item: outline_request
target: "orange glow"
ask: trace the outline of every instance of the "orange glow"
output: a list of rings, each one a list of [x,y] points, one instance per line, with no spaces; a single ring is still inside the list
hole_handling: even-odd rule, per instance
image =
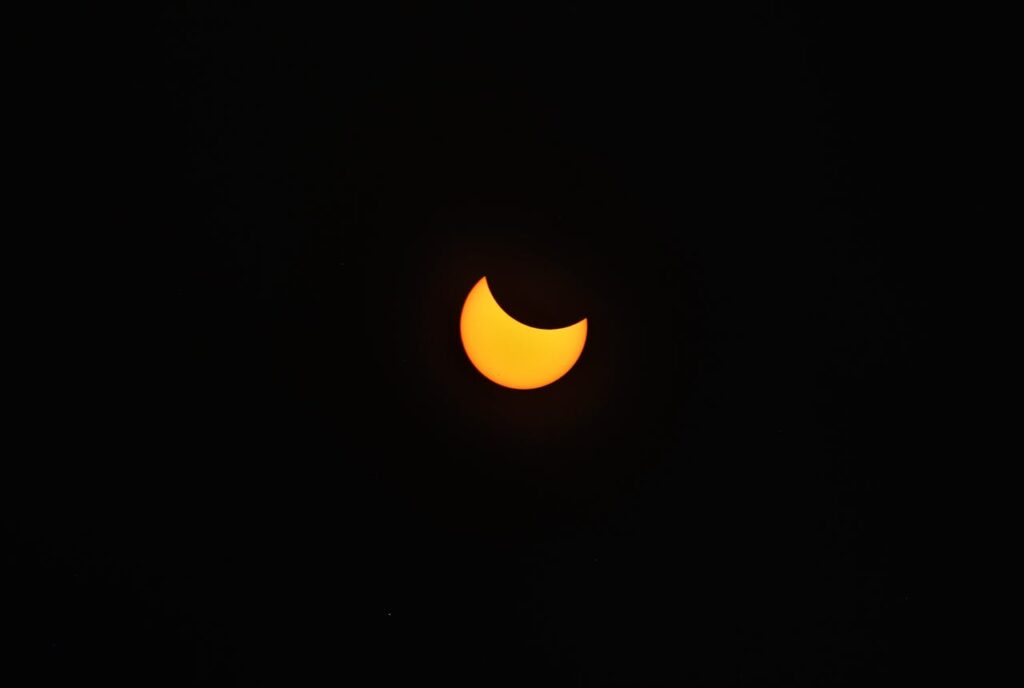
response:
[[[587,335],[587,319],[563,328],[553,329],[536,328],[520,323],[504,312],[495,300],[484,276],[470,291],[462,310],[460,326],[462,342],[470,361],[486,377],[497,384],[514,389],[533,389],[550,384],[565,375],[575,364],[582,352]]]

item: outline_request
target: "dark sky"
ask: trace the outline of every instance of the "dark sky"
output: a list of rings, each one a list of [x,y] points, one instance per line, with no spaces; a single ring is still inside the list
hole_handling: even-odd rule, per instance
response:
[[[42,412],[37,451],[10,471],[4,514],[6,619],[39,677],[138,685],[339,685],[608,686],[866,686],[911,677],[921,605],[914,513],[939,364],[921,322],[936,300],[927,287],[941,230],[970,214],[975,190],[949,176],[971,167],[977,114],[962,105],[982,96],[975,24],[955,17],[941,36],[928,30],[927,18],[850,6],[734,5],[717,9],[487,6],[304,10],[286,4],[190,3],[153,14],[99,18],[84,48],[52,59],[66,74],[37,122],[51,143],[39,170],[75,229],[68,272],[37,287],[59,304],[42,345],[47,386],[26,404]],[[495,386],[472,369],[458,342],[458,311],[471,286],[484,274],[507,311],[535,326],[558,327],[589,317],[588,345],[574,370],[551,387],[521,393]]]

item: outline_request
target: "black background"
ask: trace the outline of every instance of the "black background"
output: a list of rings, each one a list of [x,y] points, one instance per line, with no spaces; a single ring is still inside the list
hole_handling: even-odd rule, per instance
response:
[[[958,16],[938,35],[924,16],[840,5],[827,10],[769,3],[714,9],[464,7],[304,10],[278,5],[194,3],[156,12],[91,18],[84,48],[50,57],[65,78],[35,125],[49,155],[37,164],[76,235],[61,251],[67,279],[38,282],[56,306],[45,317],[55,335],[39,339],[41,385],[25,403],[44,419],[5,483],[5,622],[19,641],[11,647],[41,681],[84,676],[134,684],[276,685],[321,680],[361,685],[563,685],[864,686],[913,676],[919,627],[916,508],[939,365],[921,321],[937,299],[927,286],[941,229],[970,213],[973,189],[950,171],[970,169],[977,115],[963,106],[982,96],[975,25]],[[529,325],[556,327],[589,317],[590,335],[578,365],[555,385],[528,393],[503,389],[482,378],[465,359],[456,328],[463,298],[484,274],[504,308]]]

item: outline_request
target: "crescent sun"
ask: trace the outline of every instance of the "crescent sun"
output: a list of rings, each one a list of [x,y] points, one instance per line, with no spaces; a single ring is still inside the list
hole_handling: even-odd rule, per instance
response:
[[[489,288],[486,277],[482,277],[474,286],[467,297],[462,310],[460,322],[461,339],[468,358],[480,373],[497,384],[514,389],[533,389],[549,385],[563,376],[575,365],[583,350],[587,335],[587,318],[566,327],[553,329],[531,327],[516,320],[506,313],[495,300]]]

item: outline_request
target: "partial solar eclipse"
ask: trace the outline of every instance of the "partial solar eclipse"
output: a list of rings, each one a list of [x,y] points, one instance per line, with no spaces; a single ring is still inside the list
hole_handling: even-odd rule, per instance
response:
[[[470,360],[480,373],[497,384],[514,389],[534,389],[551,384],[566,374],[574,365],[581,355],[587,335],[587,322],[586,318],[570,326],[554,329],[535,328],[519,322],[506,313],[497,303],[489,288],[486,277],[482,277],[474,286],[467,297],[461,313],[460,329],[463,345]]]

